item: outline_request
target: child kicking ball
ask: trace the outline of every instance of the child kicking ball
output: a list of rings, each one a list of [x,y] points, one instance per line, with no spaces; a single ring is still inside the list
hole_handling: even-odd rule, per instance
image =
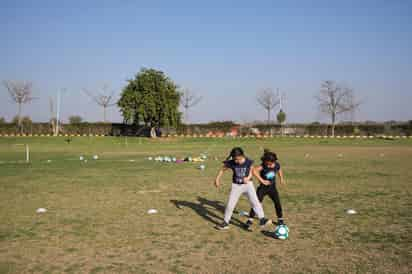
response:
[[[219,188],[221,177],[225,171],[232,170],[233,174],[232,179],[232,185],[224,216],[224,221],[215,227],[218,229],[223,230],[229,229],[229,223],[236,205],[239,199],[242,194],[246,195],[253,209],[260,221],[262,227],[271,222],[265,218],[262,206],[258,199],[252,180],[253,161],[247,158],[241,148],[237,147],[232,150],[226,161],[223,162],[223,166],[220,170],[215,180],[215,186]]]
[[[257,189],[257,193],[256,194],[261,204],[265,196],[269,196],[273,202],[278,220],[277,225],[284,225],[282,208],[280,200],[278,191],[276,185],[277,184],[276,179],[277,175],[279,178],[279,184],[284,184],[283,173],[279,162],[276,154],[268,150],[265,150],[263,155],[261,158],[261,165],[257,167],[253,170],[255,177],[259,180],[260,184]],[[250,230],[253,223],[253,219],[256,214],[252,207],[249,214],[249,219],[246,224],[249,230]]]

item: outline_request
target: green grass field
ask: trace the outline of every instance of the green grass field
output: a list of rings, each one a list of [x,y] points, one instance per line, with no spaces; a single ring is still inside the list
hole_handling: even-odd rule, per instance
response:
[[[64,138],[40,137],[0,138],[0,273],[288,273],[411,273],[412,262],[412,140],[370,140],[292,139],[286,138],[264,139],[164,139],[154,140],[134,138],[78,137],[67,143]],[[214,229],[215,224],[222,221],[223,212],[230,186],[230,174],[225,175],[222,188],[215,189],[212,183],[221,161],[233,146],[242,146],[250,157],[257,160],[265,147],[277,152],[285,174],[287,185],[279,189],[291,238],[285,241],[276,240],[256,229],[252,232],[245,231],[239,225],[245,218],[235,213],[231,230],[222,232]],[[149,161],[146,157],[155,155],[196,156],[203,152],[209,153],[205,171],[200,171],[195,163],[171,164]],[[24,163],[24,147],[15,144],[30,144],[31,164]],[[274,219],[274,208],[269,199],[264,201],[265,214]],[[250,209],[247,200],[243,197],[237,207],[237,211]],[[358,215],[348,215],[344,212],[349,208],[357,209]],[[45,214],[37,214],[36,209],[42,207],[49,209]],[[153,215],[146,214],[151,207],[159,212]],[[83,162],[78,159],[83,154],[89,161]],[[99,160],[91,160],[93,154],[99,155]]]

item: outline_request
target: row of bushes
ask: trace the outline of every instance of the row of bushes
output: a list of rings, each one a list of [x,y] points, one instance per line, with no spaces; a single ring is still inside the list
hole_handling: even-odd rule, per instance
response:
[[[213,132],[220,132],[225,134],[229,134],[235,130],[239,135],[258,134],[256,133],[274,135],[319,135],[323,136],[327,135],[331,135],[332,130],[332,126],[328,124],[315,123],[307,124],[289,124],[282,126],[278,124],[267,124],[239,125],[232,122],[221,122],[217,123],[185,125],[177,129],[177,134],[200,134],[204,135]],[[364,136],[385,135],[404,135],[408,136],[412,135],[412,121],[402,123],[382,123],[364,124],[360,123],[352,124],[339,124],[335,126],[335,135],[360,135]]]
[[[59,134],[78,135],[94,135],[117,136],[142,136],[146,137],[150,136],[150,128],[142,126],[137,126],[118,123],[94,123],[83,122],[79,123],[61,124]],[[22,129],[19,128],[16,123],[0,123],[0,134],[3,135],[21,134],[28,135],[52,135],[53,133],[52,125],[49,123],[37,123],[23,124]],[[170,133],[174,133],[177,131],[170,131]],[[155,132],[160,135],[159,131]]]
[[[235,127],[239,127],[239,125],[231,121],[223,121],[221,122],[212,122],[204,124],[180,124],[176,130],[177,135],[178,134],[206,134],[209,132],[221,132],[226,133],[230,132],[231,129]]]
[[[69,134],[74,135],[78,134],[82,135],[86,134],[101,135],[112,135],[113,124],[107,123],[86,123],[72,124],[62,124],[60,132],[62,134]],[[32,123],[25,125],[23,123],[22,130],[14,123],[4,123],[0,125],[0,134],[7,135],[20,133],[25,134],[38,134],[36,135],[45,134],[52,134],[53,130],[50,123]]]
[[[314,123],[310,124],[290,124],[282,126],[275,124],[271,124],[239,125],[230,121],[225,122],[216,122],[205,124],[180,125],[177,129],[161,129],[162,135],[171,134],[196,134],[200,135],[215,134],[228,134],[247,135],[251,134],[292,135],[319,135],[323,136],[331,134],[331,126],[327,124]],[[101,135],[124,136],[150,136],[150,128],[116,123],[92,123],[85,122],[76,124],[62,124],[60,134]],[[402,123],[356,124],[340,124],[335,126],[335,135],[360,135],[364,136],[383,135],[399,135],[412,136],[412,121],[408,122]],[[5,135],[16,134],[20,133],[27,134],[52,134],[52,128],[50,123],[31,123],[23,126],[22,132],[15,123],[0,123],[0,134]]]

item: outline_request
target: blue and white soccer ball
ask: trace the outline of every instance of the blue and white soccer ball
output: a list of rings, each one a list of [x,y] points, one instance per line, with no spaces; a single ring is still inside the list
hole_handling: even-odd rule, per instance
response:
[[[278,225],[275,230],[275,237],[278,239],[284,240],[288,239],[289,233],[289,227],[288,229],[287,225],[283,224],[284,225]]]

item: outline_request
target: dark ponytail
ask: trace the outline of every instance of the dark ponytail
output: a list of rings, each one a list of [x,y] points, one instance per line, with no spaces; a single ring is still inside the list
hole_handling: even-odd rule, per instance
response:
[[[262,157],[261,158],[262,163],[267,162],[276,162],[278,159],[277,155],[276,154],[276,153],[269,151],[271,150],[265,149],[264,148],[264,153]]]
[[[239,147],[236,147],[232,149],[229,155],[226,160],[228,161],[235,158],[235,157],[244,156],[245,156],[243,149]]]

